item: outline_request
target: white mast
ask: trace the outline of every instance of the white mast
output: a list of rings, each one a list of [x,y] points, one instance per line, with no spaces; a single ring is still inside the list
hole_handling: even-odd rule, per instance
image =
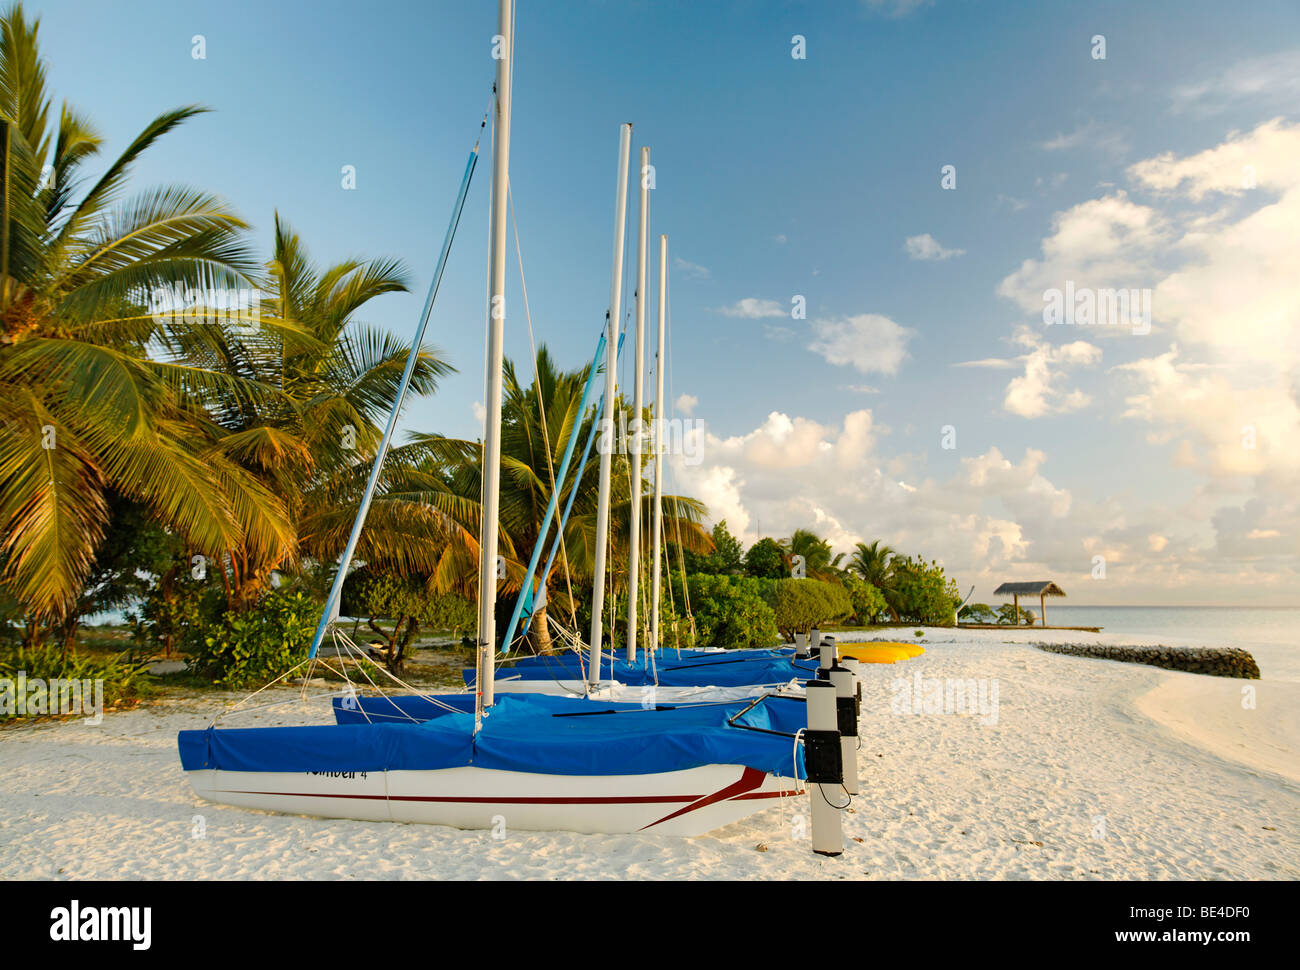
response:
[[[616,382],[618,327],[621,318],[622,272],[626,218],[627,181],[632,125],[628,123],[621,126],[619,164],[616,197],[615,232],[610,300],[607,322],[604,410],[601,423],[600,448],[601,453],[594,566],[589,674],[590,683],[594,686],[600,682],[600,660],[609,514],[612,453],[615,447],[614,414]]]
[[[634,394],[632,422],[632,446],[629,461],[631,470],[630,483],[630,537],[629,548],[627,658],[629,664],[637,660],[639,563],[640,547],[640,514],[642,433],[641,422],[643,403],[644,343],[644,323],[645,319],[647,250],[649,147],[642,146],[641,153],[638,240],[638,258],[635,309],[635,333]]]
[[[667,253],[667,235],[661,235],[659,242],[658,340],[655,366],[656,376],[656,394],[654,408],[653,468],[654,472],[652,532],[653,543],[650,618],[650,637],[646,650],[659,649],[659,612],[662,530],[662,450],[664,402],[664,381]]]
[[[485,432],[483,451],[483,497],[479,581],[479,632],[478,711],[494,704],[494,676],[496,645],[495,607],[496,603],[502,392],[503,337],[505,314],[505,283],[513,44],[512,0],[499,0],[496,82],[496,129],[491,207],[489,299],[487,325],[487,367]]]

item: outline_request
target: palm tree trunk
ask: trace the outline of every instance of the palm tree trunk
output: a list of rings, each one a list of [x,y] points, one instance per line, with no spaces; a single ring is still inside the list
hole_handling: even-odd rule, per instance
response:
[[[529,630],[529,638],[535,653],[548,655],[553,653],[553,645],[547,621],[546,606],[544,602],[540,607],[535,610]]]
[[[66,660],[70,650],[75,640],[76,633],[79,627],[79,617],[71,615],[65,620],[63,632],[62,657]]]

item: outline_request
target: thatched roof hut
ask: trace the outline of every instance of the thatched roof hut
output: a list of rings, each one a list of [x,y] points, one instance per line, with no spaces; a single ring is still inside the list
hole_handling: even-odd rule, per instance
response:
[[[1023,595],[1039,595],[1042,626],[1046,627],[1045,596],[1053,596],[1066,597],[1065,593],[1058,585],[1051,581],[1035,581],[1031,582],[1010,582],[1001,584],[994,592],[994,596],[1012,596],[1015,609],[1016,625],[1019,621],[1018,596]]]

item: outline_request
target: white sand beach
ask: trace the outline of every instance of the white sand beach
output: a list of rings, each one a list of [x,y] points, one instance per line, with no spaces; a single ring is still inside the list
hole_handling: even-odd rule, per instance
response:
[[[203,726],[217,709],[218,699],[161,703],[106,716],[100,726],[50,721],[0,730],[0,878],[89,879],[101,878],[700,879],[1292,879],[1300,877],[1300,676],[1294,646],[1252,646],[1264,679],[1247,682],[1046,653],[1027,645],[1031,641],[1142,643],[1154,638],[1063,632],[929,630],[926,655],[901,665],[865,665],[864,738],[859,760],[862,791],[845,817],[846,852],[836,860],[816,856],[792,834],[791,807],[773,809],[697,840],[516,832],[496,841],[488,834],[428,826],[317,819],[245,811],[198,801],[183,776],[176,751],[176,731]],[[904,714],[891,711],[894,678],[971,678],[997,684],[997,721],[970,714]],[[255,723],[302,723],[302,711],[290,704]],[[1254,686],[1256,707],[1242,709],[1242,686]],[[195,838],[196,816],[203,816],[203,838]]]

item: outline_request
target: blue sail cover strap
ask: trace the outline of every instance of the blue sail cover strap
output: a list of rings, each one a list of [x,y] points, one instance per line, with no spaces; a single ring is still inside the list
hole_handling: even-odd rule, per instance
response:
[[[739,765],[787,777],[804,777],[802,747],[792,744],[792,735],[807,722],[802,702],[772,697],[746,711],[746,703],[647,710],[636,704],[594,704],[585,700],[537,695],[522,697],[507,694],[499,697],[476,737],[473,732],[473,712],[445,711],[420,724],[345,724],[318,726],[181,731],[178,742],[183,769],[259,772],[360,772],[396,770],[433,770],[467,766],[530,773],[600,776],[661,773],[715,764]]]
[[[392,409],[373,464],[361,502],[327,599],[309,651],[309,658],[315,658],[329,626],[334,621],[344,583],[365,520],[376,490],[380,472],[392,439],[405,395],[408,390],[452,244],[478,157],[477,142],[469,157],[435,270]]]
[[[501,648],[501,652],[508,652],[514,640],[514,634],[522,612],[526,605],[532,610],[532,582],[545,540],[557,508],[560,491],[565,482],[598,369],[598,363],[604,351],[607,338],[603,328],[597,346],[566,447],[533,549],[523,583],[520,588]]]

